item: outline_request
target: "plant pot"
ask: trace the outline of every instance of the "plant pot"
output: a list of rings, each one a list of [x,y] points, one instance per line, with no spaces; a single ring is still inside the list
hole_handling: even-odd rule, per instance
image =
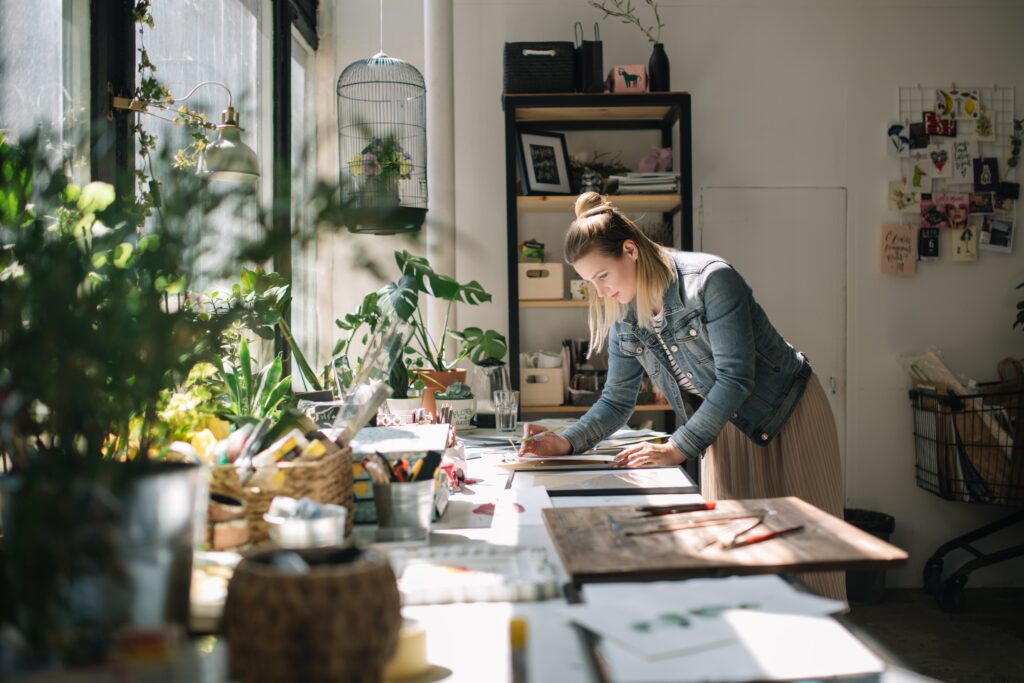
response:
[[[450,408],[452,412],[451,423],[457,430],[470,428],[472,419],[475,415],[476,400],[474,398],[464,399],[444,399],[435,397],[438,410],[445,408]]]
[[[467,374],[465,369],[459,368],[447,371],[423,370],[417,371],[417,376],[423,380],[426,386],[423,393],[423,408],[427,413],[435,414],[437,409],[436,405],[435,394],[443,388],[447,388],[456,381],[465,382]]]
[[[411,419],[412,412],[422,407],[422,397],[416,397],[414,398],[403,398],[405,399],[390,398],[386,400],[387,407],[391,414],[399,416],[403,418],[403,423],[408,423]]]
[[[66,664],[84,664],[107,660],[122,628],[151,629],[174,622],[187,628],[193,547],[205,534],[207,498],[206,480],[201,467],[180,463],[94,461],[78,455],[47,458],[19,475],[4,478],[3,515],[11,597],[17,616],[17,628],[38,653],[58,655]]]
[[[386,558],[375,551],[352,548],[294,550],[311,568],[306,574],[281,570],[272,564],[279,551],[265,552],[250,556],[238,565],[230,582],[224,614],[224,630],[228,640],[232,679],[252,683],[285,681],[367,683],[380,683],[384,667],[396,647],[400,622],[400,600],[396,580]]]

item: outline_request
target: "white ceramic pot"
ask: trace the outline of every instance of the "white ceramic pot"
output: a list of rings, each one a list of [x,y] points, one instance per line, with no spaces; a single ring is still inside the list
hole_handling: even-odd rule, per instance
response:
[[[438,398],[436,400],[439,412],[444,407],[451,408],[452,414],[452,424],[456,430],[469,428],[471,425],[471,421],[475,414],[476,402],[474,398],[453,400]]]
[[[402,419],[401,424],[407,424],[412,422],[412,412],[422,407],[422,398],[420,397],[402,399],[392,398],[387,398],[386,403],[387,407],[391,414],[401,417]],[[380,415],[381,411],[377,413]]]

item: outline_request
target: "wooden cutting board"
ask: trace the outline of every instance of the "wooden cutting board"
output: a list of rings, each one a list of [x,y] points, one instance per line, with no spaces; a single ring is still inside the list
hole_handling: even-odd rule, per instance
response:
[[[866,569],[899,565],[907,562],[907,553],[795,497],[718,501],[716,510],[642,519],[634,506],[608,507],[553,508],[543,510],[545,523],[567,571],[574,583],[673,579],[707,576],[780,573],[799,571]],[[637,535],[631,533],[709,517],[721,517],[725,513],[767,514],[762,524],[745,535],[751,536],[802,524],[804,530],[746,547],[727,549],[713,545],[701,550],[705,542],[748,526],[750,521],[734,520],[729,524]]]

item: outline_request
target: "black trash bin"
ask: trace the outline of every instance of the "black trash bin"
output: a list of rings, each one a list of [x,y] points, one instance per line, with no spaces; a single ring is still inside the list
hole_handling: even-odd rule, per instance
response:
[[[883,600],[885,585],[885,569],[849,571],[846,574],[847,600],[852,605],[878,604]],[[869,510],[848,508],[844,510],[845,519],[848,523],[881,539],[888,542],[895,527],[894,517],[884,513]]]

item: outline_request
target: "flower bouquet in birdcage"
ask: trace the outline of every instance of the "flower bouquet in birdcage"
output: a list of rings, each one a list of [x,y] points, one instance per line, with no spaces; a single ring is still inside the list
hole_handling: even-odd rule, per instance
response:
[[[349,161],[349,171],[354,178],[362,178],[361,186],[364,194],[374,195],[372,199],[374,203],[399,203],[399,180],[411,178],[412,169],[412,157],[393,136],[382,137],[373,137],[360,153],[353,154]]]

